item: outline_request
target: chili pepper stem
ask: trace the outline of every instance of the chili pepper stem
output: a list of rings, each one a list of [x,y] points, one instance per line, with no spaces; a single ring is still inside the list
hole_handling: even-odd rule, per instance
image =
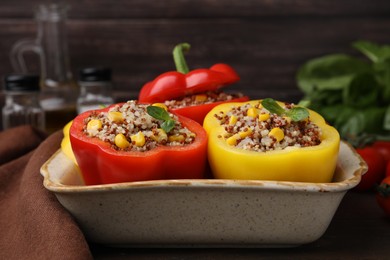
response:
[[[173,57],[177,71],[181,73],[186,74],[189,72],[189,69],[184,56],[184,52],[188,52],[190,49],[190,44],[186,43],[179,43],[181,44],[176,45],[173,51]]]

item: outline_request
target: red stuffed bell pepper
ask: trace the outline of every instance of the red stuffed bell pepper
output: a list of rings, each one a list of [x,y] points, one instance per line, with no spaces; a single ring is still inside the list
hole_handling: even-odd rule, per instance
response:
[[[144,103],[163,103],[172,111],[176,113],[190,118],[203,125],[203,119],[210,110],[217,105],[227,102],[240,102],[249,100],[249,98],[240,94],[227,94],[220,91],[221,88],[238,81],[239,77],[233,68],[226,64],[219,63],[214,65],[208,69],[203,68],[190,71],[185,61],[183,52],[190,50],[190,45],[186,43],[178,44],[174,49],[173,55],[177,71],[171,71],[162,74],[152,81],[145,84],[141,89],[138,100]]]
[[[163,179],[196,179],[203,178],[206,161],[207,137],[203,128],[193,120],[169,113],[160,107],[139,104],[135,101],[130,101],[126,103],[113,105],[104,109],[82,113],[75,118],[70,129],[70,137],[71,145],[86,184],[88,185]]]

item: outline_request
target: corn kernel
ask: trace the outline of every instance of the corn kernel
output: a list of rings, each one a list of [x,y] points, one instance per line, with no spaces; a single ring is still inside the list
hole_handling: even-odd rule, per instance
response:
[[[257,118],[258,112],[256,108],[255,108],[249,108],[247,111],[247,116],[255,118],[256,116]]]
[[[236,116],[232,115],[229,119],[229,125],[235,125],[237,121],[238,120]]]
[[[234,146],[237,144],[237,137],[234,135],[226,139],[226,143],[229,145]]]
[[[98,130],[102,128],[102,122],[100,120],[96,119],[93,119],[89,121],[87,125],[87,130]]]
[[[132,142],[138,147],[140,147],[144,146],[146,139],[145,141],[145,137],[144,135],[141,131],[137,133],[138,134],[133,135],[130,137]]]
[[[154,106],[162,108],[167,111],[168,111],[168,108],[165,104],[161,103],[155,103],[151,105]]]
[[[248,128],[246,131],[240,132],[239,133],[240,138],[244,138],[250,135],[252,132],[251,128]]]
[[[154,133],[153,134],[151,137],[154,141],[158,142],[167,141],[168,139],[166,132],[163,129],[159,128],[157,129],[157,133],[158,134]]]
[[[196,134],[191,132],[189,135],[189,137],[196,138]]]
[[[121,112],[111,111],[112,112],[108,112],[108,119],[113,122],[121,122],[123,119],[122,113]]]
[[[114,141],[116,146],[122,149],[124,149],[130,146],[130,144],[127,140],[125,136],[122,134],[117,134],[115,137]]]
[[[273,137],[278,141],[276,142],[280,142],[284,138],[284,134],[283,130],[278,127],[273,128],[271,131],[270,131],[268,135]]]
[[[175,134],[177,135],[170,135],[168,138],[169,142],[181,142],[185,140],[185,137],[183,135],[179,135]]]
[[[206,101],[208,97],[206,97],[208,96],[204,94],[200,94],[195,96],[195,101],[198,102],[202,102]]]
[[[261,121],[266,121],[270,118],[270,114],[268,113],[262,113],[264,114],[259,114],[258,118],[260,122]]]

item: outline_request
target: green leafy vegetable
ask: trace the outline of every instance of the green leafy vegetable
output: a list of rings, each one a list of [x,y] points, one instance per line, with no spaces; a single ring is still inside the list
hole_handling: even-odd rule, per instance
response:
[[[357,41],[351,45],[362,54],[366,59],[343,54],[332,54],[315,58],[306,62],[298,71],[296,77],[298,85],[305,95],[303,99],[299,103],[320,113],[327,121],[338,129],[342,138],[349,141],[360,136],[370,134],[382,137],[390,134],[390,45],[380,45],[366,41]]]
[[[309,113],[307,109],[303,107],[295,107],[291,109],[287,111],[286,110],[286,115],[290,117],[292,120],[296,122],[304,120],[309,117]]]
[[[164,109],[160,107],[156,106],[148,106],[147,109],[147,113],[154,118],[160,120],[164,121],[163,122],[161,125],[161,128],[167,133],[171,131],[174,128],[175,124],[175,120],[171,118],[168,112]]]
[[[164,121],[161,125],[161,128],[167,133],[171,131],[174,127],[175,125],[175,121],[172,119]]]
[[[270,98],[267,98],[262,100],[262,106],[268,110],[269,112],[274,113],[280,116],[287,116],[291,118],[291,120],[297,122],[305,119],[309,117],[309,113],[307,109],[303,107],[293,107],[292,109],[288,110],[281,107],[274,99]]]
[[[343,103],[352,107],[356,107],[365,108],[371,106],[376,106],[378,100],[378,96],[380,93],[380,88],[373,74],[357,74],[350,83],[350,84],[343,89],[342,97]]]
[[[369,64],[356,58],[342,54],[333,54],[313,59],[309,61],[303,66],[299,70],[297,75],[298,85],[305,93],[310,94],[317,91],[342,89],[348,85],[356,74],[370,71],[370,67]]]
[[[385,113],[384,122],[384,129],[389,130],[390,130],[390,107],[389,105]]]
[[[380,61],[381,57],[383,56],[382,54],[381,47],[371,42],[363,41],[357,41],[352,44],[353,47],[357,49],[365,55],[373,62],[375,63]]]
[[[267,98],[262,100],[262,106],[268,110],[269,112],[274,113],[280,116],[284,114],[285,113],[285,109],[284,109],[273,99],[271,98]]]

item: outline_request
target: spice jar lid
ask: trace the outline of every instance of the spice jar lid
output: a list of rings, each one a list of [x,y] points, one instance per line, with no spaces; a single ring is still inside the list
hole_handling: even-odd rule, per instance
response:
[[[21,75],[16,74],[12,75],[9,75],[4,78],[5,90],[8,91],[39,91],[40,89],[40,77],[37,75]]]
[[[107,81],[111,81],[111,76],[112,72],[110,68],[102,67],[88,67],[90,68],[85,68],[80,71],[79,76],[80,77],[80,81],[88,82]]]

